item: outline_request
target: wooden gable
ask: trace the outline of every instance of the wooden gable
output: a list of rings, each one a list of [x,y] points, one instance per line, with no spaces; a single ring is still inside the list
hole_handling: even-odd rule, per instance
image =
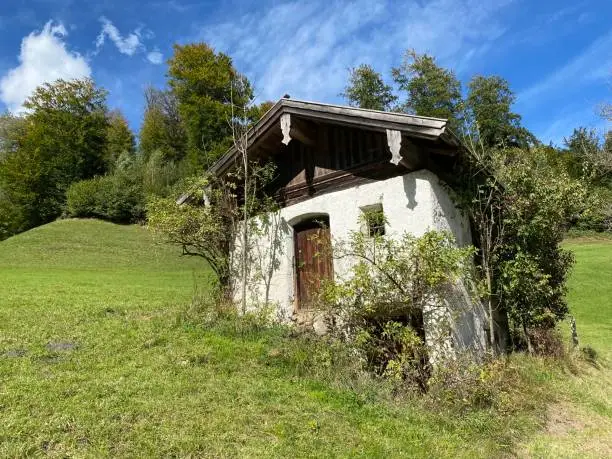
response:
[[[456,154],[458,142],[446,128],[445,120],[331,105],[285,99],[281,99],[249,132],[247,140],[249,155],[254,159],[273,161],[277,167],[277,177],[266,192],[277,196],[281,205],[288,205],[327,192],[375,180],[382,180],[423,168],[434,169]],[[213,173],[222,174],[236,163],[237,152],[231,149],[210,169]]]

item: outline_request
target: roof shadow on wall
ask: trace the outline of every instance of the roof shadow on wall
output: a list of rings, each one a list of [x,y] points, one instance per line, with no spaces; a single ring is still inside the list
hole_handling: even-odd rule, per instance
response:
[[[415,174],[408,174],[403,176],[403,185],[405,194],[408,199],[408,204],[405,206],[411,210],[412,210],[416,207],[418,203],[416,200],[416,179]]]

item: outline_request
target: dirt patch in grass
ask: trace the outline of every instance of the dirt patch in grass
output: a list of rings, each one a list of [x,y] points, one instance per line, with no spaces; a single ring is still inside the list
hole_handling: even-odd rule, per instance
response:
[[[55,352],[70,351],[74,350],[78,348],[78,344],[73,342],[67,341],[60,341],[56,342],[51,342],[47,343],[46,348],[48,351]]]
[[[563,436],[573,431],[581,431],[590,426],[586,419],[582,419],[577,414],[575,409],[570,404],[564,403],[558,403],[548,407],[547,420],[545,430],[548,435]]]
[[[547,413],[546,424],[540,433],[526,445],[519,449],[518,457],[560,457],[593,458],[612,457],[612,424],[609,419],[592,411],[586,412],[573,404],[565,401],[555,403],[549,406]]]
[[[6,351],[2,354],[3,357],[10,358],[16,358],[25,356],[28,352],[27,349],[20,348],[16,348],[14,349],[10,349]]]

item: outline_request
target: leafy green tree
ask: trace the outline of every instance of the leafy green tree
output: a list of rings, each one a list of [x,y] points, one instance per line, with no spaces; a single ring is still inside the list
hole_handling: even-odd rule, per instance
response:
[[[595,151],[600,149],[600,140],[597,132],[593,129],[588,129],[584,127],[580,127],[574,129],[570,137],[564,139],[564,144],[568,151],[578,157],[587,156]]]
[[[140,133],[140,150],[146,160],[156,151],[161,152],[164,160],[177,162],[185,158],[187,151],[187,133],[180,115],[178,100],[173,92],[160,90],[150,87],[145,90],[145,111]]]
[[[487,149],[481,144],[468,144],[454,187],[459,190],[457,198],[470,217],[479,252],[476,260],[486,285],[485,298],[489,315],[490,341],[493,349],[507,347],[507,323],[508,317],[517,338],[516,347],[522,339],[530,350],[536,349],[532,340],[534,330],[552,328],[569,311],[565,300],[566,278],[572,263],[571,255],[563,250],[560,244],[573,220],[578,216],[592,211],[594,205],[587,182],[573,177],[559,164],[559,151],[541,145],[530,149]]]
[[[392,87],[388,85],[384,82],[380,73],[376,72],[372,66],[366,64],[362,64],[357,67],[349,69],[349,81],[344,91],[341,95],[348,101],[349,105],[367,109],[380,110],[389,110],[397,98],[392,92]]]
[[[594,155],[600,148],[600,143],[599,138],[595,130],[590,130],[584,127],[579,127],[574,129],[571,135],[564,139],[564,154],[566,166],[570,173],[575,177],[582,177],[588,174],[587,170],[588,166],[588,158]]]
[[[26,125],[24,117],[14,115],[10,113],[6,113],[0,116],[0,160],[4,157],[17,149],[18,144],[18,140],[24,131]]]
[[[563,140],[566,148],[567,160],[570,171],[576,177],[581,176],[592,181],[596,184],[612,184],[612,152],[610,149],[610,132],[607,137],[603,142],[596,130],[583,127],[579,127],[574,130],[570,137]]]
[[[251,123],[255,123],[265,115],[276,103],[272,101],[264,101],[263,103],[257,104],[251,106],[248,112],[248,117]]]
[[[504,204],[503,231],[504,243],[498,253],[498,297],[503,299],[514,326],[522,328],[528,346],[532,351],[531,328],[551,328],[564,317],[568,310],[565,297],[567,276],[573,261],[572,255],[560,246],[571,221],[579,214],[589,210],[589,188],[583,181],[572,178],[569,174],[554,167],[557,153],[542,147],[529,150],[511,149],[499,154],[496,161],[496,172],[503,184]]]
[[[485,147],[511,146],[526,147],[536,142],[535,137],[520,124],[521,116],[511,111],[511,107],[517,98],[511,90],[507,81],[499,76],[474,76],[468,84],[468,93],[465,103],[469,118],[472,124],[471,129],[473,136],[478,137]]]
[[[569,138],[564,139],[565,148],[561,153],[566,170],[575,178],[582,180],[590,187],[591,196],[598,197],[600,203],[592,214],[582,216],[576,220],[575,225],[578,229],[600,231],[612,231],[612,131],[607,132],[606,137],[602,139],[596,130],[581,127],[575,129]]]
[[[120,111],[116,110],[109,113],[105,154],[105,160],[107,169],[111,169],[114,165],[119,157],[124,153],[131,154],[135,154],[135,140],[134,135],[130,129],[127,121]]]
[[[457,134],[461,129],[463,114],[463,104],[461,92],[461,85],[453,71],[445,69],[437,65],[434,57],[424,54],[418,54],[415,50],[411,49],[406,52],[402,65],[392,69],[392,75],[400,90],[406,92],[406,100],[398,107],[405,112],[423,116],[435,117],[448,119],[452,130]]]
[[[253,95],[251,86],[245,78],[236,71],[230,57],[222,53],[216,53],[214,49],[204,43],[174,45],[174,54],[169,61],[168,83],[178,102],[178,109],[187,133],[189,158],[195,168],[208,167],[231,145],[232,104],[238,107],[245,107],[251,102]]]
[[[603,149],[611,155],[612,155],[612,129],[606,132]]]
[[[149,158],[155,150],[163,151],[165,156],[172,157],[174,152],[168,147],[168,143],[166,137],[166,121],[162,111],[155,107],[146,106],[139,134],[139,145],[140,151],[144,158]]]
[[[220,187],[211,187],[211,180],[204,178],[188,180],[189,189],[207,190],[207,199],[212,199],[213,205],[190,204],[178,205],[175,197],[165,198],[152,196],[147,205],[148,226],[166,242],[181,246],[185,255],[196,256],[203,258],[214,272],[224,296],[230,299],[232,291],[231,279],[231,262],[230,258],[235,240],[235,227],[240,215],[234,203],[234,188]]]
[[[12,202],[6,192],[0,187],[0,241],[1,241],[16,233],[20,222],[22,222],[21,209]]]
[[[105,91],[97,87],[91,79],[67,81],[61,80],[38,87],[24,105],[28,112],[25,121],[25,128],[18,137],[14,151],[3,158],[0,164],[0,185],[7,200],[18,209],[18,218],[12,227],[12,231],[20,231],[52,220],[60,215],[65,201],[65,192],[72,182],[105,173],[104,153],[106,148],[108,123]]]
[[[173,188],[175,184],[188,175],[189,169],[187,164],[166,159],[162,150],[156,150],[151,153],[148,158],[142,158],[142,171],[143,189],[147,196],[151,195],[168,197],[173,191],[176,192]],[[170,196],[176,198],[176,195]]]

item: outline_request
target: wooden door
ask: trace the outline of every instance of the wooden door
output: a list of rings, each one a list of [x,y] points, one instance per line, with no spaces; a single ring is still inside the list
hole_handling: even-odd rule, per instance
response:
[[[330,248],[330,236],[329,225],[319,220],[306,222],[294,228],[295,234],[296,287],[297,291],[297,310],[308,309],[320,288],[322,281],[333,277],[333,267]]]

